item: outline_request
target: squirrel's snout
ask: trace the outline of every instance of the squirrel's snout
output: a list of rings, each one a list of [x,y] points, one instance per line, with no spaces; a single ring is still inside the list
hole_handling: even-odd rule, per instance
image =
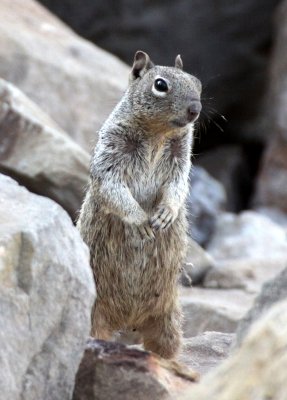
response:
[[[194,100],[188,105],[187,110],[187,117],[189,122],[194,122],[198,117],[201,111],[202,107],[201,102],[198,100]]]

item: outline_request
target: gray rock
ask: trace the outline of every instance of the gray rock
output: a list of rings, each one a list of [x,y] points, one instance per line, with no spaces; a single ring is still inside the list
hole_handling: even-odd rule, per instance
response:
[[[246,140],[254,140],[255,135],[261,136],[261,132],[253,122],[258,112],[265,86],[272,34],[272,22],[273,10],[280,0],[242,0],[238,1],[222,0],[218,2],[211,0],[148,1],[142,0],[128,0],[124,1],[112,0],[103,2],[98,0],[75,0],[71,1],[41,0],[82,35],[129,62],[135,49],[145,49],[160,64],[172,63],[176,54],[181,53],[187,70],[199,76],[204,84],[205,112],[218,123],[220,117],[216,112],[224,114],[228,121],[229,132],[227,139],[230,143],[231,131],[236,131],[241,139],[243,135]],[[214,142],[214,135],[202,135],[201,141]]]
[[[221,399],[244,400],[285,400],[287,397],[286,374],[287,368],[287,301],[283,301],[273,306],[268,313],[253,325],[251,330],[239,349],[235,352],[217,368],[203,378],[200,384],[195,387],[188,388],[184,394],[178,396],[176,400],[217,400]]]
[[[73,400],[131,400],[135,399],[142,400],[171,400],[176,398],[186,387],[190,386],[198,377],[197,373],[183,366],[172,360],[164,360],[154,354],[134,348],[128,347],[123,344],[90,339],[87,344],[85,352],[77,374],[76,379]]]
[[[15,87],[0,78],[0,172],[10,175],[33,192],[52,198],[68,211],[74,219],[82,203],[84,189],[88,182],[89,156],[81,147],[74,142],[40,109]]]
[[[239,322],[250,308],[254,299],[255,295],[241,290],[221,290],[201,288],[194,287],[190,289],[186,288],[181,288],[180,295],[180,299],[183,311],[184,321],[183,327],[184,337],[188,338],[199,335],[206,331],[215,331],[227,333],[235,333]]]
[[[188,240],[187,253],[185,261],[183,265],[183,271],[181,277],[181,281],[184,286],[191,286],[191,284],[197,285],[202,283],[207,272],[214,266],[214,262],[211,256],[200,246],[193,240],[190,237]]]
[[[276,16],[276,25],[275,44],[271,62],[268,89],[265,97],[264,106],[262,110],[262,118],[261,129],[264,135],[268,135],[269,139],[267,148],[261,165],[261,169],[259,174],[254,202],[255,206],[276,207],[287,213],[287,116],[286,112],[287,104],[287,60],[286,47],[287,33],[286,29],[287,19],[287,1],[283,0],[278,10]]]
[[[180,361],[197,371],[202,375],[207,373],[224,360],[229,354],[231,345],[235,335],[231,333],[213,332],[209,331],[202,334],[185,340],[183,346],[182,354],[180,358]]]
[[[267,257],[287,257],[287,244],[286,235],[283,229],[264,216],[252,211],[246,211],[237,215],[229,213],[221,214],[217,220],[216,230],[207,248],[211,255],[217,260],[253,258],[263,259]]]
[[[0,349],[0,384],[1,398],[8,400],[33,400],[37,399],[58,400],[70,400],[74,384],[74,378],[83,353],[84,345],[90,329],[90,314],[95,294],[94,283],[89,264],[88,250],[67,214],[53,201],[30,193],[10,178],[0,175]]]
[[[258,292],[264,282],[272,278],[284,268],[287,264],[287,240],[285,231],[278,225],[273,222],[268,218],[253,211],[246,211],[237,215],[229,213],[222,214],[218,217],[216,229],[214,235],[207,248],[208,251],[215,261],[215,266],[208,271],[205,277],[204,284],[205,287],[222,288],[244,288],[254,292]]]
[[[268,282],[263,286],[261,291],[257,298],[255,299],[254,304],[242,320],[241,320],[237,329],[237,345],[241,344],[247,334],[253,323],[269,310],[274,303],[276,303],[287,298],[287,266],[280,274],[273,279]]]
[[[10,0],[1,0],[0,5],[0,11],[2,22],[0,28],[0,76],[6,80],[13,83],[46,112],[78,143],[90,152],[96,139],[96,132],[121,96],[127,85],[129,71],[126,65],[112,55],[79,37],[64,24],[34,0],[14,0],[12,8]]]
[[[187,204],[189,227],[189,235],[197,242],[202,245],[205,245],[209,240],[215,227],[217,217],[222,210],[224,210],[226,201],[226,194],[222,185],[213,178],[201,167],[194,167],[191,171],[189,180],[190,186],[189,195],[187,199]]]

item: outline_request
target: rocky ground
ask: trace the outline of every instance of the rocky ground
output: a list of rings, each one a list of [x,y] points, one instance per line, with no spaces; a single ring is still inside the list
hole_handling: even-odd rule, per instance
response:
[[[265,116],[269,115],[274,124],[261,125],[271,134],[256,184],[257,189],[252,208],[235,214],[229,211],[234,167],[239,161],[229,159],[230,168],[218,172],[218,180],[208,174],[205,169],[196,165],[190,177],[190,192],[188,200],[189,232],[189,249],[179,281],[181,302],[184,314],[184,344],[177,360],[167,361],[142,350],[140,346],[111,342],[96,341],[89,337],[91,307],[96,295],[87,249],[73,224],[88,180],[89,152],[96,139],[96,131],[126,87],[129,69],[123,62],[80,37],[33,0],[19,1],[1,0],[0,7],[2,21],[0,25],[0,304],[0,396],[8,400],[69,400],[149,399],[286,400],[287,342],[286,300],[287,296],[287,180],[286,85],[287,70],[284,49],[287,33],[287,1],[282,2],[277,15],[277,40],[271,63],[270,87],[265,94]],[[225,156],[219,152],[205,163],[209,165]],[[123,342],[129,339],[118,337]]]

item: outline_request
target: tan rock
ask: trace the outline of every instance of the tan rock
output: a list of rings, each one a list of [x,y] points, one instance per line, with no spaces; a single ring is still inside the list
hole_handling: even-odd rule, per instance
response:
[[[177,397],[178,400],[262,400],[270,399],[275,400],[283,400],[287,399],[287,388],[286,384],[287,370],[287,300],[274,305],[262,319],[255,323],[250,332],[242,344],[241,348],[220,366],[204,378],[198,387],[189,389],[185,394]]]
[[[34,192],[51,198],[60,204],[74,218],[81,205],[85,186],[88,180],[89,155],[67,135],[37,106],[15,87],[0,78],[0,171],[11,176],[30,190]]]
[[[62,22],[34,0],[1,0],[0,5],[1,22],[0,31],[0,76],[16,85],[20,89],[46,112],[73,138],[87,150],[91,149],[96,138],[97,129],[113,108],[127,86],[128,72],[127,66],[118,59],[110,54],[78,36]]]

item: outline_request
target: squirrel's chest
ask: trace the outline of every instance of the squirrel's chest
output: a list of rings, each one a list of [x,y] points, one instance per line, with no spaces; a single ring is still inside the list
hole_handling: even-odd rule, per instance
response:
[[[160,193],[162,187],[171,177],[172,165],[176,162],[175,158],[174,149],[175,145],[173,141],[170,141],[161,145],[154,145],[144,142],[133,145],[130,142],[129,149],[130,149],[126,162],[124,172],[126,182],[133,195],[139,202],[146,201],[154,202]]]

